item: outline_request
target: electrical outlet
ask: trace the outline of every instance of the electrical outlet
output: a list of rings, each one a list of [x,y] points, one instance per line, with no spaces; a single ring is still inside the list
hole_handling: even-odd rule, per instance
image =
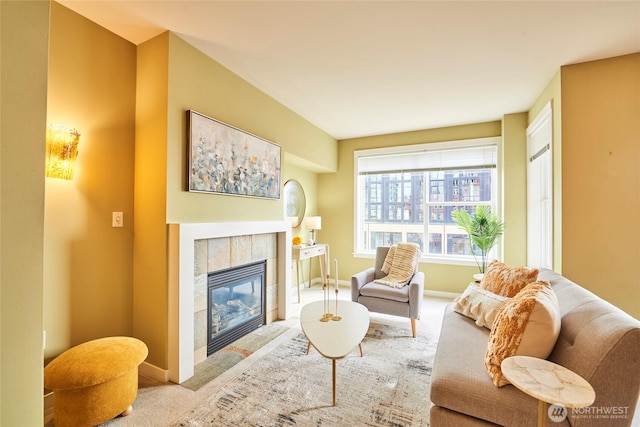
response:
[[[121,212],[113,212],[112,215],[112,227],[123,227],[123,213]]]

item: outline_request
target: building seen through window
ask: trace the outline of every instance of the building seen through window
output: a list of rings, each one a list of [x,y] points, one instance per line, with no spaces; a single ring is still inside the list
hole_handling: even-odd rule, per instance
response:
[[[360,253],[373,253],[378,246],[392,245],[401,242],[413,242],[419,244],[423,256],[465,259],[473,257],[468,234],[454,223],[451,213],[457,209],[464,209],[472,213],[478,205],[489,205],[494,212],[497,205],[496,145],[485,146],[463,150],[457,149],[444,155],[449,167],[434,163],[435,154],[422,155],[422,161],[411,168],[395,169],[398,155],[379,156],[371,160],[364,155],[358,163],[357,228],[356,251]],[[406,162],[410,155],[405,155],[402,160]]]
[[[450,213],[456,209],[464,209],[472,213],[480,202],[491,205],[491,191],[492,169],[447,171],[421,173],[405,173],[369,175],[365,176],[365,232],[370,243],[367,249],[373,250],[378,246],[395,244],[401,241],[419,243],[422,253],[443,254],[472,255],[468,236],[457,227]],[[428,213],[428,247],[424,245],[425,207]],[[425,188],[428,188],[428,203],[424,201]]]

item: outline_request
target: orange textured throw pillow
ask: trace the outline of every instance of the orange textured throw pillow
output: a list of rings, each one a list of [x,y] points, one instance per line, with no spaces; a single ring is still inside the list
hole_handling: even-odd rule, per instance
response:
[[[528,284],[536,281],[538,276],[539,270],[535,268],[516,267],[512,267],[494,259],[487,267],[480,283],[480,288],[509,298],[513,297]]]
[[[494,384],[499,387],[510,383],[503,376],[501,369],[501,364],[504,359],[511,356],[522,355],[546,359],[551,353],[559,335],[561,323],[560,312],[557,298],[553,290],[547,281],[538,281],[528,285],[513,298],[505,303],[498,311],[489,336],[487,349],[485,355],[485,366]]]

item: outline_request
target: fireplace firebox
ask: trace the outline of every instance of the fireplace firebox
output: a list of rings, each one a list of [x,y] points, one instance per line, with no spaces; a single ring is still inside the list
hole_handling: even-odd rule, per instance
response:
[[[266,318],[266,260],[208,273],[207,348],[207,357],[265,324]]]

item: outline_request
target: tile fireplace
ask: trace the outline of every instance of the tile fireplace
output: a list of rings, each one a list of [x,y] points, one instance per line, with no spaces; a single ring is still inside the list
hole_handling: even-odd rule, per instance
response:
[[[203,262],[199,254],[203,242],[222,241],[229,237],[233,241],[244,242],[248,239],[235,239],[240,236],[251,236],[250,241],[254,242],[269,234],[273,234],[275,241],[275,257],[267,263],[267,291],[263,293],[266,300],[267,319],[287,319],[290,313],[291,289],[291,224],[287,221],[255,221],[251,222],[168,224],[169,242],[169,342],[167,379],[175,383],[181,383],[193,376],[195,364],[207,358],[206,327],[207,272],[233,267],[230,265],[208,266],[204,274],[195,274],[199,264]],[[231,247],[232,257],[242,259],[244,254],[252,250],[251,245],[240,243],[238,247]],[[216,256],[210,257],[209,264],[219,262],[223,257]],[[248,257],[245,261],[233,266],[257,261]],[[273,283],[273,290],[269,289],[269,282]],[[269,302],[270,297],[276,300]]]

